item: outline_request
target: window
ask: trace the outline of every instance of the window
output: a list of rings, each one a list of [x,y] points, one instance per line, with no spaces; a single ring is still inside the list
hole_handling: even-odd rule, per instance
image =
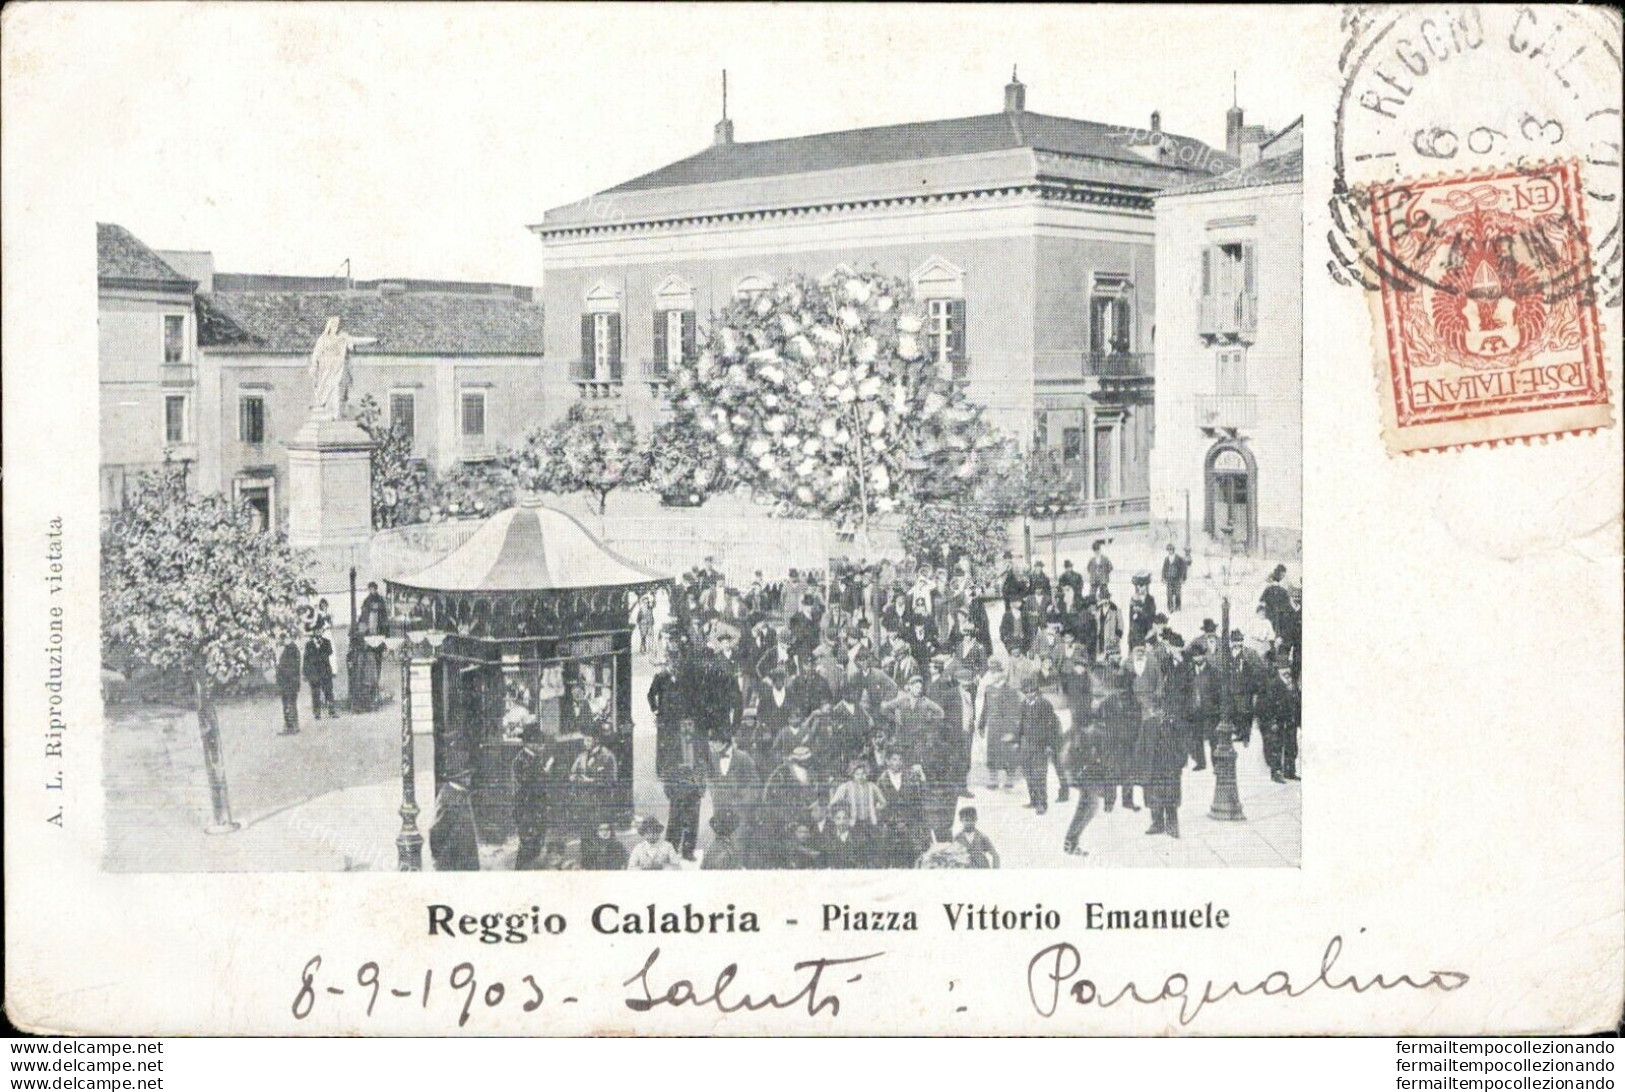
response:
[[[694,358],[696,337],[696,315],[692,309],[656,310],[654,317],[654,356],[657,363],[666,367]]]
[[[186,319],[184,315],[164,315],[163,320],[163,359],[165,363],[183,363],[186,356]]]
[[[1114,296],[1093,295],[1090,301],[1090,352],[1099,355],[1122,354],[1132,350],[1132,338],[1130,315],[1130,299],[1126,296]]]
[[[396,391],[389,394],[389,423],[392,431],[403,436],[410,447],[415,438],[415,394],[410,391]]]
[[[165,441],[169,444],[183,444],[188,442],[187,397],[183,395],[166,395],[164,404],[165,416]]]
[[[239,402],[238,439],[245,444],[259,445],[265,443],[265,414],[266,410],[264,394],[240,394]]]
[[[1215,392],[1220,395],[1241,395],[1247,393],[1246,366],[1245,350],[1238,348],[1218,351],[1216,355],[1216,373]]]
[[[1115,428],[1110,425],[1102,425],[1095,428],[1093,439],[1094,449],[1094,487],[1092,495],[1096,498],[1109,498],[1115,496],[1115,442]]]
[[[736,283],[734,290],[734,297],[739,300],[750,301],[771,290],[773,286],[772,279],[762,274],[749,274]]]
[[[963,299],[931,298],[926,301],[927,309],[925,332],[929,358],[938,363],[962,363],[965,359],[965,305]]]
[[[486,395],[484,391],[463,391],[461,398],[461,432],[464,437],[475,438],[484,438],[486,428]]]
[[[619,313],[597,312],[582,315],[582,365],[586,373],[582,378],[604,381],[619,378],[621,358],[621,317]]]
[[[1204,247],[1202,254],[1200,279],[1203,333],[1235,333],[1256,328],[1256,262],[1254,245],[1249,242],[1235,242]]]
[[[1083,429],[1079,427],[1067,427],[1062,429],[1062,459],[1063,465],[1075,465],[1081,462],[1083,457]]]

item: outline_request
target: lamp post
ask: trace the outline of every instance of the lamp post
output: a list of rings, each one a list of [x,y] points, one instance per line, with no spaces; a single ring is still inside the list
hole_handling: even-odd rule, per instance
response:
[[[1219,647],[1219,675],[1221,690],[1221,718],[1216,727],[1212,753],[1212,763],[1215,779],[1214,795],[1209,814],[1210,819],[1224,821],[1242,821],[1246,819],[1239,798],[1236,775],[1237,754],[1233,742],[1235,726],[1230,723],[1233,666],[1228,639],[1230,621],[1228,596],[1221,599],[1221,625]]]
[[[418,827],[417,821],[421,811],[416,798],[415,775],[415,745],[413,728],[411,670],[414,653],[421,652],[433,655],[447,634],[417,632],[405,637],[386,637],[385,646],[397,652],[400,659],[401,759],[402,801],[399,809],[401,828],[396,840],[399,871],[422,871],[424,838]]]

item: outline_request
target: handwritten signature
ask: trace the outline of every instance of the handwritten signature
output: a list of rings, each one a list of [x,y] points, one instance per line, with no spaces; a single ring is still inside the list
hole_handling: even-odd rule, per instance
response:
[[[807,1015],[816,1016],[827,1010],[832,1018],[840,1013],[840,997],[830,988],[821,996],[819,992],[824,972],[831,968],[860,963],[880,957],[886,953],[878,952],[856,957],[811,959],[796,963],[793,968],[796,973],[807,972],[798,992],[782,999],[776,991],[757,997],[745,992],[729,993],[739,968],[737,963],[730,963],[719,972],[709,993],[700,993],[689,979],[679,978],[663,988],[651,987],[651,973],[661,954],[661,949],[657,947],[650,953],[641,970],[623,982],[623,986],[638,985],[643,997],[627,997],[623,1003],[634,1012],[646,1012],[661,1005],[711,1007],[724,1014],[743,1010],[753,1012],[767,1008],[788,1009],[804,1004]],[[859,981],[863,977],[859,974],[847,979],[848,984]]]
[[[1142,992],[1140,984],[1129,980],[1113,994],[1088,978],[1078,978],[1083,963],[1077,947],[1065,941],[1043,948],[1031,959],[1028,969],[1029,996],[1036,1012],[1042,1017],[1054,1017],[1060,1006],[1064,989],[1075,1005],[1096,1005],[1104,1010],[1127,1000],[1146,1006],[1178,1000],[1180,1025],[1188,1027],[1207,1006],[1230,998],[1257,994],[1297,998],[1317,988],[1335,991],[1348,990],[1362,994],[1370,990],[1386,991],[1401,988],[1453,992],[1469,984],[1469,975],[1456,971],[1432,971],[1419,980],[1406,973],[1393,977],[1381,972],[1362,980],[1351,974],[1334,978],[1335,965],[1342,952],[1344,940],[1340,934],[1330,940],[1323,953],[1318,976],[1297,986],[1287,971],[1276,970],[1248,986],[1235,979],[1222,986],[1210,978],[1197,994],[1187,974],[1177,972],[1168,976],[1159,990]]]

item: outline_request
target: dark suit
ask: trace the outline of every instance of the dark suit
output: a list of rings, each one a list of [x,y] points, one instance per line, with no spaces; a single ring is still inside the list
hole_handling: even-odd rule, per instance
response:
[[[289,641],[284,647],[279,657],[276,670],[276,683],[282,705],[285,732],[292,733],[299,731],[299,721],[297,701],[301,683],[301,655],[297,643]]]
[[[864,869],[874,867],[876,860],[872,835],[855,825],[844,840],[833,828],[823,846],[823,867],[830,869]]]
[[[1030,801],[1035,808],[1041,811],[1048,808],[1048,767],[1058,751],[1060,736],[1060,725],[1057,715],[1047,699],[1039,693],[1023,700],[1017,734]]]
[[[1186,721],[1190,735],[1191,756],[1198,769],[1205,768],[1213,741],[1213,730],[1222,719],[1222,684],[1217,666],[1206,662],[1199,671],[1193,667],[1189,675],[1188,706],[1186,712]]]
[[[958,792],[966,787],[971,766],[972,746],[974,734],[975,687],[971,685],[968,711],[959,682],[949,679],[938,679],[927,689],[926,695],[944,710],[942,734],[953,764],[946,772],[952,775],[952,781],[948,786],[957,798]]]
[[[336,703],[333,694],[333,670],[331,661],[332,645],[326,636],[316,634],[307,640],[303,661],[303,672],[312,694],[313,719],[319,719],[324,705],[330,717],[337,717]]]

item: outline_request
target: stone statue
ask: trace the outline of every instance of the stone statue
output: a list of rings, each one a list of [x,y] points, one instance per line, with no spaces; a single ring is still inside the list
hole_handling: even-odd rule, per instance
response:
[[[311,354],[310,373],[312,384],[310,420],[342,420],[346,409],[351,380],[348,358],[350,350],[355,346],[376,342],[376,338],[356,337],[340,332],[340,317],[329,317],[324,331],[318,338]]]

